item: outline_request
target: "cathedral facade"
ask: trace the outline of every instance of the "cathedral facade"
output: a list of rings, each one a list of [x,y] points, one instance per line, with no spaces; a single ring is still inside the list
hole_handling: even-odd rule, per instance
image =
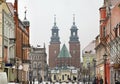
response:
[[[60,40],[59,33],[59,29],[56,24],[56,17],[54,17],[54,25],[51,30],[52,31],[52,35],[50,40],[49,51],[49,67],[52,68],[57,67],[68,66],[72,66],[78,68],[80,67],[80,43],[78,35],[78,29],[76,25],[75,24],[75,17],[73,17],[73,24],[70,29],[70,36],[68,44],[69,42],[69,51],[64,43],[64,45],[63,45],[61,49],[60,48],[61,43]]]

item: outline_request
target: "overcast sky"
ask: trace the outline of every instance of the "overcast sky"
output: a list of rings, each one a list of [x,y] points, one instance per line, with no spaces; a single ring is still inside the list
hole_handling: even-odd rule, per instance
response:
[[[51,29],[54,24],[54,14],[56,14],[56,19],[57,25],[59,29],[59,33],[61,44],[65,43],[67,46],[68,48],[68,44],[70,35],[70,29],[72,25],[73,21],[73,14],[75,14],[75,18],[76,26],[77,26],[79,30],[78,31],[79,38],[81,46],[81,50],[88,45],[91,41],[95,39],[95,38],[99,33],[99,9],[102,5],[103,4],[103,0],[18,0],[19,6],[19,17],[22,21],[24,19],[24,15],[25,7],[27,8],[27,18],[30,22],[30,44],[34,46],[35,46],[38,44],[42,46],[43,47],[44,42],[46,45],[47,51],[50,40],[51,34]],[[8,2],[14,2],[14,0],[5,0]]]

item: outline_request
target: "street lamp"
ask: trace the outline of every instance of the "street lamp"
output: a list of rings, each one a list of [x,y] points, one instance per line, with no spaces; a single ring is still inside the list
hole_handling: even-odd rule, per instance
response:
[[[16,82],[19,83],[19,79],[18,78],[19,74],[18,70],[19,64],[17,60],[16,62],[17,66],[16,64],[17,70],[17,77]]]
[[[23,66],[19,64],[19,62],[17,58],[16,60],[16,66],[17,74],[16,83],[19,83],[20,82],[19,77],[19,70],[22,70],[23,68]],[[14,65],[13,68],[15,67]]]
[[[94,79],[96,75],[96,61],[97,60],[93,59],[93,63],[94,69]]]
[[[105,84],[107,84],[106,73],[106,63],[107,59],[107,55],[106,52],[103,56],[104,64],[104,74]]]
[[[88,63],[88,65],[89,77],[88,84],[90,84],[90,63]]]

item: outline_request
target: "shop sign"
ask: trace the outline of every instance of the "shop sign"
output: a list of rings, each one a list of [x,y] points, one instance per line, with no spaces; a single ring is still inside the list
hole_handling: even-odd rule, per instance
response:
[[[119,69],[120,68],[120,64],[115,64],[113,65],[114,69]]]

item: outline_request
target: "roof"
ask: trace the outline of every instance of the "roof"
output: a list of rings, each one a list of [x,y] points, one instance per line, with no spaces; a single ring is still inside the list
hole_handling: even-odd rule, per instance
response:
[[[70,58],[71,56],[69,52],[68,53],[68,49],[67,49],[65,44],[64,44],[58,56],[58,58]]]
[[[95,54],[95,40],[93,40],[83,49],[82,53],[85,54],[87,52],[89,52],[91,54]]]
[[[7,4],[12,15],[13,17],[14,15],[14,8],[12,3],[8,2],[7,3]]]

